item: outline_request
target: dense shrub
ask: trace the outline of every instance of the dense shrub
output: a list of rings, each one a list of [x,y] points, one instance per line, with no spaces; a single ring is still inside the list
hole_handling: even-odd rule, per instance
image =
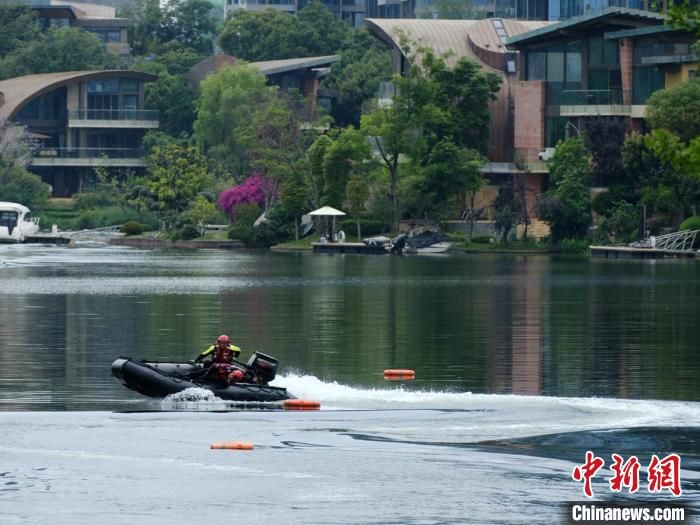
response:
[[[378,235],[386,231],[384,224],[382,222],[368,219],[361,219],[359,220],[361,231],[363,236],[371,236]],[[341,221],[340,226],[346,233],[351,232],[356,235],[357,221],[349,219]]]
[[[483,235],[479,236],[474,236],[470,239],[472,243],[483,244],[490,244],[493,240],[494,239],[490,236]]]
[[[111,206],[104,208],[87,210],[81,213],[75,220],[73,227],[75,229],[86,229],[99,228],[109,226],[121,225],[130,221],[140,221],[136,210],[124,209],[118,206]]]
[[[0,201],[7,201],[20,203],[28,207],[35,213],[39,211],[46,203],[49,193],[47,185],[43,183],[40,177],[30,173],[20,168],[6,165],[4,161],[0,158]]]
[[[559,244],[559,249],[561,253],[566,254],[586,254],[589,250],[589,243],[587,239],[562,239]]]
[[[237,208],[237,217],[234,223],[229,229],[228,238],[241,241],[248,247],[268,247],[289,240],[293,237],[293,224],[291,219],[281,206],[277,206],[268,214],[267,220],[256,226],[252,225],[261,213],[258,206],[254,204],[243,204]]]
[[[697,216],[692,216],[683,221],[680,225],[679,230],[700,230],[700,216],[696,215]]]
[[[178,239],[185,240],[185,241],[194,239],[200,236],[200,232],[194,225],[190,224],[186,224],[180,228],[178,232]]]
[[[140,222],[134,221],[130,221],[123,224],[120,230],[128,236],[135,235],[141,235],[144,231],[144,226]]]

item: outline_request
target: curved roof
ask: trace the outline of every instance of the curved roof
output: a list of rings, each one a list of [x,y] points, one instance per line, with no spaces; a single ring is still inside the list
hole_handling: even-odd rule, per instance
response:
[[[368,30],[386,43],[396,48],[400,48],[400,39],[402,34],[433,50],[438,55],[448,54],[447,63],[451,65],[463,57],[471,58],[483,62],[474,50],[473,46],[491,52],[505,54],[507,50],[494,25],[494,20],[500,20],[508,36],[514,36],[550,25],[552,22],[540,21],[525,21],[505,19],[461,20],[405,19],[366,19]]]
[[[101,71],[94,70],[90,71],[80,71],[49,73],[30,75],[0,81],[0,119],[11,120],[21,108],[32,100],[48,92],[77,81],[119,77],[136,78],[148,81],[156,80],[157,76],[141,72],[126,70],[109,70]]]

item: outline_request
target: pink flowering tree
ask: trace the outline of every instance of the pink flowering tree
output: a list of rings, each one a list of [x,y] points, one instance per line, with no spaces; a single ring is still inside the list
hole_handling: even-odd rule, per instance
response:
[[[220,195],[217,203],[219,208],[227,214],[230,220],[234,220],[236,216],[236,211],[239,206],[243,204],[256,204],[262,208],[267,212],[272,206],[276,197],[277,191],[277,185],[275,181],[262,175],[258,172],[243,181],[243,182],[224,191]]]

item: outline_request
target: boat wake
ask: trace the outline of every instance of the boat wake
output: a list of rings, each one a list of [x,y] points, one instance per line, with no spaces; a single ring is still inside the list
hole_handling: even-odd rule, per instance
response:
[[[651,427],[700,427],[700,403],[674,401],[636,400],[609,398],[571,398],[515,395],[483,394],[445,390],[419,389],[393,385],[381,388],[361,387],[343,384],[336,381],[325,381],[315,376],[292,372],[279,375],[271,384],[285,387],[298,398],[320,401],[322,411],[363,411],[366,415],[349,417],[367,420],[384,418],[416,423],[422,418],[440,417],[445,426],[443,432],[445,439],[449,436],[468,441],[479,441],[491,437],[514,437],[582,431]],[[245,403],[233,407],[230,401],[221,400],[205,389],[189,389],[162,400],[162,408],[177,410],[228,410],[232,408],[245,408]],[[265,408],[252,403],[250,408]]]

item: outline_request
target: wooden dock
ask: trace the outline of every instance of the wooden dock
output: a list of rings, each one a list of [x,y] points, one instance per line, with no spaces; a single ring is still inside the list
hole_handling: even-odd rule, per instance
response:
[[[696,250],[674,250],[650,248],[639,248],[623,246],[590,246],[591,255],[595,257],[612,258],[634,258],[647,259],[670,258],[693,258],[697,256]]]
[[[344,242],[330,242],[328,243],[312,243],[313,253],[339,254],[386,254],[388,253],[383,245],[370,245],[362,243]]]
[[[70,244],[72,240],[70,237],[63,237],[58,235],[52,234],[38,234],[33,236],[25,238],[24,243],[35,244],[54,244],[61,245]]]

